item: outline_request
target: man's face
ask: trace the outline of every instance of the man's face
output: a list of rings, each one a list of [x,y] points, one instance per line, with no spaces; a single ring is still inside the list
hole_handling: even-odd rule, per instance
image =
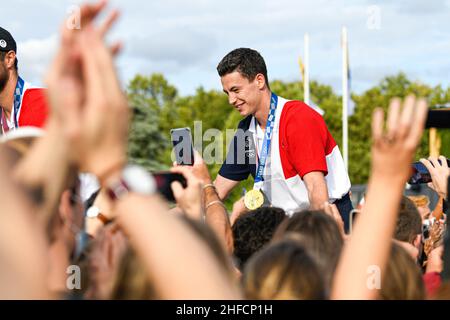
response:
[[[225,75],[221,79],[223,90],[228,96],[229,103],[237,109],[240,114],[244,117],[255,114],[255,113],[260,107],[261,97],[262,93],[261,89],[258,85],[257,77],[252,81],[250,81],[239,73],[236,71]]]
[[[9,79],[9,74],[8,70],[6,66],[5,60],[0,58],[0,93],[3,91]]]

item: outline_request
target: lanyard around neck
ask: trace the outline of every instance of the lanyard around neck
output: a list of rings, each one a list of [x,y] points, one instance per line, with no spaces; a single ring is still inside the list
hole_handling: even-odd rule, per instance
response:
[[[269,153],[272,138],[273,134],[273,130],[275,123],[275,118],[276,110],[278,102],[278,96],[273,93],[272,92],[271,97],[270,110],[266,124],[266,128],[263,143],[261,150],[261,154],[259,157],[258,166],[254,182],[255,182],[255,188],[260,188],[263,181],[263,176],[267,158]],[[256,128],[256,121],[255,126]],[[255,132],[256,135],[256,129]]]
[[[18,128],[18,119],[22,101],[22,96],[24,88],[24,81],[19,75],[18,79],[14,93],[14,120],[15,128]]]
[[[13,108],[11,111],[13,114],[14,128],[18,128],[19,124],[18,123],[18,119],[20,111],[22,101],[22,97],[25,84],[24,80],[19,76],[16,85],[14,92],[14,95]],[[7,123],[6,114],[2,107],[1,112],[1,125],[4,133],[10,130]]]

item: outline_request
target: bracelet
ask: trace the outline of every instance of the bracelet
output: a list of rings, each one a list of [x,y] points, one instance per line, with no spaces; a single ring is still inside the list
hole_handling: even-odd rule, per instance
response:
[[[220,204],[226,211],[226,208],[222,201],[218,200],[216,200],[211,202],[205,206],[205,211],[210,207],[213,205],[218,204]]]
[[[210,183],[211,184],[206,184],[203,186],[203,190],[206,190],[208,188],[214,188],[212,189],[216,190],[216,188],[214,184]]]

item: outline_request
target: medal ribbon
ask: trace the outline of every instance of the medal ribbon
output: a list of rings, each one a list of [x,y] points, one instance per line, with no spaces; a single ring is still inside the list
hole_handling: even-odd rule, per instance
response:
[[[18,79],[14,93],[14,103],[13,107],[14,117],[14,127],[18,129],[18,119],[20,111],[22,99],[22,96],[25,82],[24,81],[21,77],[18,77]],[[1,119],[1,124],[3,131],[3,133],[5,133],[10,130],[9,129],[6,118],[3,108],[2,107],[1,114],[2,112]]]
[[[18,123],[18,119],[20,111],[22,99],[22,96],[24,88],[24,80],[20,77],[18,77],[18,82],[17,80],[16,88],[14,94],[14,118],[15,128],[19,127]]]
[[[257,170],[254,182],[254,189],[260,190],[262,186],[264,180],[263,176],[265,168],[267,158],[269,154],[270,147],[273,134],[273,130],[275,123],[275,118],[276,110],[278,102],[278,96],[273,93],[272,92],[271,97],[270,110],[266,124],[266,128],[262,147]]]

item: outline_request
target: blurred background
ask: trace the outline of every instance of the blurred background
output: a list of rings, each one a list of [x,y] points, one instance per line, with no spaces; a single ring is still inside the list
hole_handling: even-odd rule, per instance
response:
[[[196,134],[201,137],[206,129],[217,128],[224,134],[214,141],[197,141],[197,146],[207,147],[213,142],[223,146],[222,157],[226,147],[225,129],[235,129],[240,117],[228,103],[222,91],[215,67],[225,54],[237,47],[250,47],[258,50],[265,58],[272,90],[284,98],[304,100],[320,108],[332,134],[348,159],[348,166],[354,192],[353,201],[358,202],[364,191],[370,169],[370,118],[373,108],[379,106],[386,107],[390,98],[414,93],[428,98],[431,106],[450,106],[450,34],[450,0],[344,1],[260,1],[236,1],[179,0],[159,1],[115,0],[110,5],[121,8],[122,16],[109,38],[124,41],[124,49],[117,62],[123,85],[128,94],[134,115],[131,133],[129,154],[132,161],[145,166],[150,170],[168,168],[171,164],[171,145],[169,133],[170,128],[190,126],[194,134],[194,121],[201,121],[202,132]],[[57,34],[63,16],[73,14],[77,9],[77,1],[31,0],[19,0],[2,6],[1,25],[12,33],[18,43],[19,71],[23,78],[36,85],[43,85],[44,73],[56,50]],[[426,157],[437,152],[450,158],[450,130],[437,129],[426,132],[418,152],[418,157]],[[348,140],[344,149],[343,120],[348,122],[347,132]],[[220,167],[219,163],[209,166],[214,176]],[[228,205],[240,195],[241,189],[235,191]],[[248,180],[241,186],[248,188],[253,184]],[[345,27],[347,42],[343,41],[343,27]],[[348,117],[342,116],[345,107],[348,113]],[[349,97],[343,104],[343,96]]]

